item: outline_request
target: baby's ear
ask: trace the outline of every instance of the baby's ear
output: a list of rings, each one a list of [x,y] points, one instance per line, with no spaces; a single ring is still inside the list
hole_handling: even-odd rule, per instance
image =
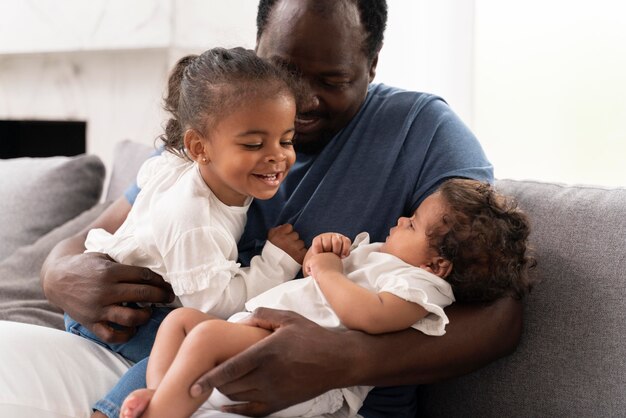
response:
[[[439,256],[434,258],[429,266],[432,272],[436,275],[443,279],[444,279],[451,273],[453,266],[452,262],[449,260]]]

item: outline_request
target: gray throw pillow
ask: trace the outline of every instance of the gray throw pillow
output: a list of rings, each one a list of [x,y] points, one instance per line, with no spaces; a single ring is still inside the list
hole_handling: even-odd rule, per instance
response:
[[[43,293],[40,283],[39,273],[44,260],[53,247],[60,241],[73,235],[84,229],[106,209],[110,203],[101,203],[84,212],[76,218],[53,230],[32,244],[20,248],[0,263],[0,320],[7,320],[21,322],[63,329],[63,319],[62,312],[48,303]]]
[[[25,158],[0,160],[0,215],[2,220],[0,224],[0,260],[4,259],[21,246],[32,243],[54,228],[77,216],[97,203],[101,195],[105,173],[104,165],[96,155],[81,155],[74,157]]]

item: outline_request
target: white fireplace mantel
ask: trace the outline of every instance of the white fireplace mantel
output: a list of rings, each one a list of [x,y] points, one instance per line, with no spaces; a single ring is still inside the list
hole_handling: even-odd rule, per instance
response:
[[[87,122],[87,152],[100,156],[110,170],[115,143],[126,138],[149,144],[162,132],[163,119],[162,99],[169,70],[175,61],[186,53],[197,53],[212,47],[255,47],[257,0],[0,0],[0,119],[78,120]],[[420,91],[431,91],[443,96],[465,120],[471,120],[473,1],[389,0],[389,23],[377,70],[376,81]],[[406,45],[410,45],[411,53],[407,54]]]
[[[149,144],[161,133],[163,120],[162,99],[169,69],[176,60],[186,53],[197,53],[213,46],[235,46],[254,47],[256,2],[250,0],[0,0],[0,119],[17,120],[77,120],[87,122],[87,152],[101,156],[110,173],[114,144],[126,138]]]
[[[202,49],[211,44],[242,45],[252,46],[254,41],[255,4],[247,0],[216,1],[212,0],[58,0],[2,0],[0,4],[0,54],[22,54],[114,50],[155,49]],[[237,18],[242,20],[242,25],[237,28],[228,17],[233,9],[238,10]]]

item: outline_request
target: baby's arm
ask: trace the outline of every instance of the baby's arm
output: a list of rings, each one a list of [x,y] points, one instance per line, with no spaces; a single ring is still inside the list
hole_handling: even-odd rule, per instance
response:
[[[333,253],[322,253],[313,255],[307,259],[307,270],[316,281],[327,300],[343,324],[350,329],[359,330],[372,334],[377,334],[407,329],[420,319],[426,316],[428,312],[420,305],[403,299],[387,292],[375,293],[360,286],[349,280],[343,272],[343,265],[339,257]]]

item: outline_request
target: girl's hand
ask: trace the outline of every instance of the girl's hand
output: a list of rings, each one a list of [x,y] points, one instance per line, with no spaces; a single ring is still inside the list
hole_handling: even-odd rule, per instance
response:
[[[268,239],[271,243],[280,248],[300,264],[302,264],[307,250],[303,241],[299,239],[299,235],[293,228],[292,224],[283,224],[269,230],[268,235]]]

